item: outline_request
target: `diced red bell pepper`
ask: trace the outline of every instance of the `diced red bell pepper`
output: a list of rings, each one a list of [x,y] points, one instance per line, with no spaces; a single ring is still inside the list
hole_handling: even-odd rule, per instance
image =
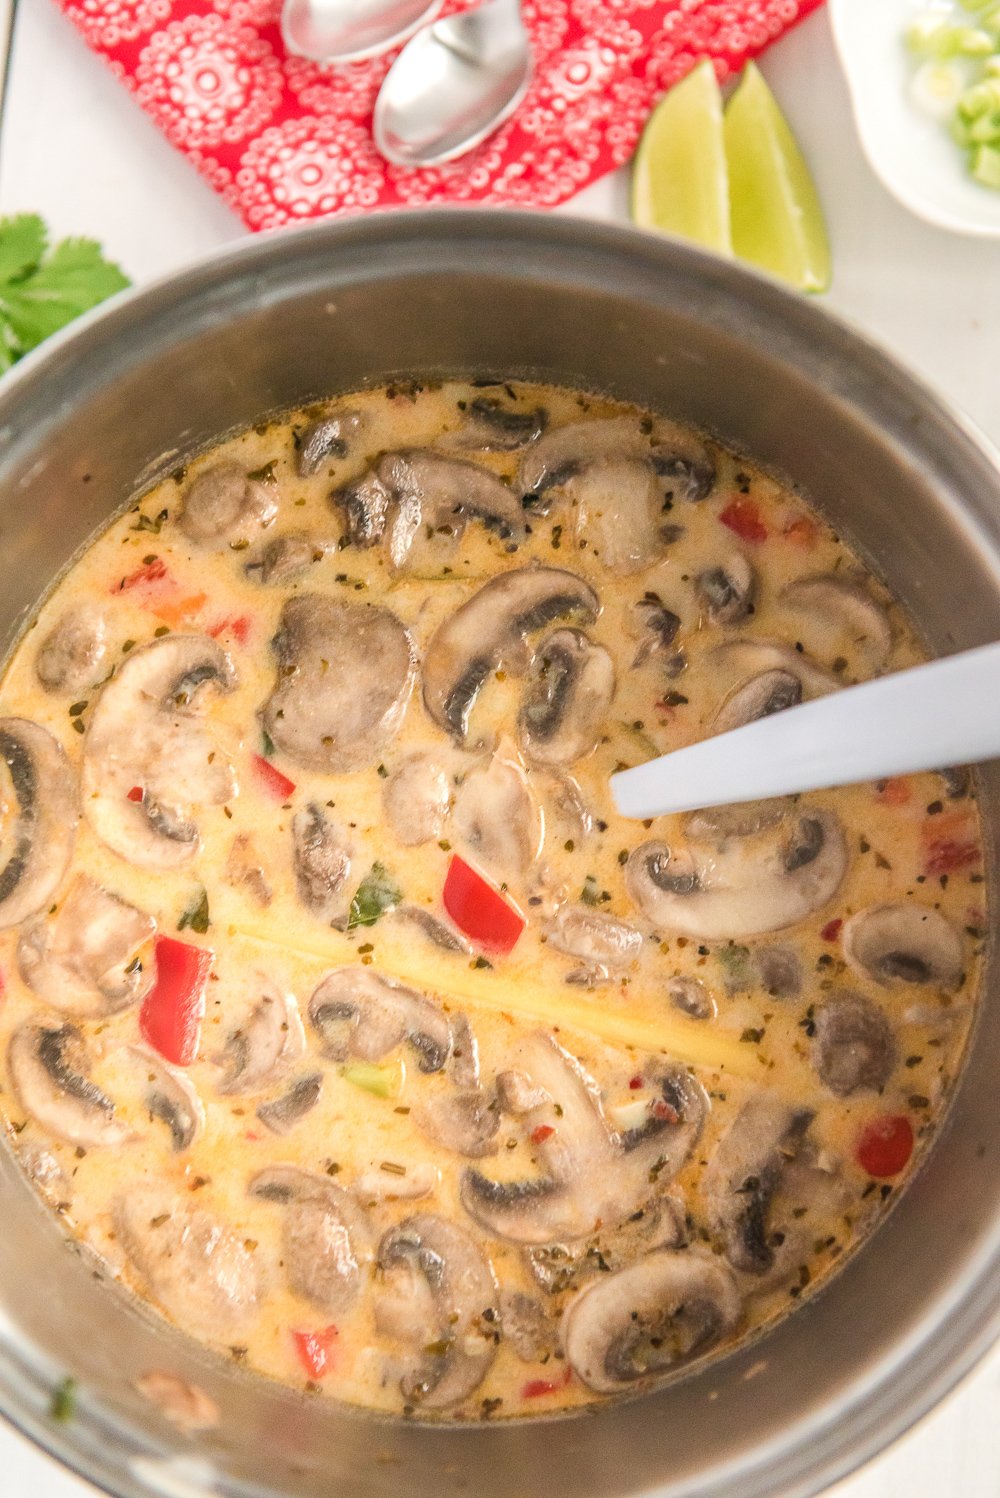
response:
[[[843,918],[835,918],[825,924],[821,929],[820,934],[822,939],[829,942],[833,942],[838,938],[843,925]]]
[[[254,752],[251,756],[251,762],[256,776],[262,787],[279,802],[285,802],[294,792],[297,784],[285,776],[271,761]]]
[[[793,545],[803,550],[810,550],[815,544],[818,534],[818,527],[813,520],[805,516],[789,517],[782,530],[782,536]]]
[[[311,1380],[318,1381],[331,1371],[333,1359],[333,1348],[338,1336],[338,1328],[333,1324],[321,1330],[292,1330],[292,1336],[300,1361]]]
[[[500,954],[510,953],[526,925],[525,919],[515,905],[506,898],[458,855],[453,855],[449,863],[443,890],[443,903],[450,917],[464,934],[482,950]]]
[[[168,580],[168,569],[163,559],[155,556],[149,561],[144,563],[132,573],[123,578],[111,588],[112,592],[126,591],[134,588],[162,582]]]
[[[247,615],[239,615],[241,616],[225,617],[215,624],[209,627],[208,632],[213,638],[218,638],[225,633],[231,634],[240,645],[245,645],[248,641],[252,625],[251,618]]]
[[[140,1014],[140,1030],[147,1042],[167,1060],[179,1066],[188,1066],[197,1058],[201,1027],[205,1011],[205,990],[214,957],[212,949],[194,946],[166,936],[158,936],[155,941],[156,981],[143,1003]]]
[[[131,802],[139,804],[143,801],[144,791],[141,786],[134,786],[127,792],[127,799]]]
[[[906,1116],[884,1114],[871,1119],[863,1128],[858,1138],[855,1153],[858,1162],[869,1175],[879,1178],[893,1176],[902,1171],[911,1156],[914,1144],[913,1127]]]
[[[892,806],[899,806],[907,804],[911,799],[911,788],[909,782],[903,777],[893,777],[876,784],[875,798],[880,804]]]
[[[532,1132],[530,1136],[532,1144],[538,1145],[552,1136],[555,1132],[554,1126],[548,1125],[538,1125]]]
[[[644,1078],[640,1075],[634,1075],[628,1083],[630,1090],[641,1090],[644,1084]]]
[[[572,1369],[567,1365],[561,1378],[557,1380],[541,1379],[542,1378],[529,1380],[521,1387],[521,1398],[526,1399],[532,1399],[559,1392],[567,1386],[572,1376]]]
[[[755,501],[746,497],[739,497],[733,499],[721,512],[719,518],[722,524],[746,541],[756,543],[764,542],[768,537],[768,531],[761,518],[759,507]]]
[[[927,843],[924,865],[924,872],[929,875],[939,875],[952,873],[977,864],[981,858],[981,851],[977,842],[970,840],[964,842],[952,839],[936,839]]]

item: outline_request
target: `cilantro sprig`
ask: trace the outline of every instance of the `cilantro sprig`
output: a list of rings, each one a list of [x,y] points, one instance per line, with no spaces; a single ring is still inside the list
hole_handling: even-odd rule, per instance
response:
[[[23,214],[0,220],[0,374],[53,333],[131,283],[118,266],[105,259],[97,242],[89,239],[66,239],[49,249],[47,226],[37,214]]]

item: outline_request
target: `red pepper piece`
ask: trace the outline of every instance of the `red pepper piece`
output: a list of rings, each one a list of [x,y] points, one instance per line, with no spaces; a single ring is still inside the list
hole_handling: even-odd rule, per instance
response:
[[[295,792],[296,784],[286,776],[272,763],[261,755],[253,753],[251,759],[254,771],[263,788],[277,800],[283,802]]]
[[[914,1139],[911,1123],[905,1115],[882,1114],[872,1119],[864,1126],[859,1136],[855,1152],[857,1161],[868,1174],[877,1178],[893,1176],[902,1171],[912,1154]]]
[[[782,530],[782,536],[792,544],[803,550],[809,550],[814,546],[818,535],[818,528],[815,522],[806,516],[789,518]]]
[[[640,1075],[635,1075],[630,1079],[629,1084],[630,1090],[640,1090],[644,1084],[644,1078]]]
[[[927,844],[924,866],[924,872],[929,875],[940,875],[954,872],[979,863],[981,856],[981,850],[975,841],[960,841],[952,839],[935,839]]]
[[[195,1060],[199,1047],[201,1024],[205,1010],[205,989],[214,957],[213,950],[187,944],[170,937],[158,936],[155,941],[156,981],[143,1003],[140,1014],[140,1030],[146,1041],[167,1060],[179,1066],[188,1066]]]
[[[843,918],[836,918],[825,924],[821,929],[820,935],[823,940],[831,942],[837,940],[843,925]]]
[[[877,783],[875,797],[880,804],[895,806],[907,804],[911,798],[911,789],[907,780],[900,777],[894,777]]]
[[[680,1116],[677,1110],[663,1099],[657,1099],[652,1105],[651,1111],[658,1120],[665,1121],[671,1124],[677,1124]]]
[[[739,497],[733,499],[722,511],[719,517],[720,521],[736,534],[748,542],[759,543],[768,539],[768,532],[761,518],[758,505],[754,500],[744,497]]]
[[[528,1380],[522,1387],[520,1396],[524,1399],[532,1399],[559,1392],[568,1385],[572,1376],[572,1369],[567,1366],[562,1376],[559,1380],[537,1379]]]
[[[151,561],[145,563],[133,572],[121,580],[111,591],[125,591],[140,586],[161,582],[168,578],[168,572],[165,562],[160,557],[153,557]]]
[[[555,1130],[554,1126],[546,1125],[538,1125],[532,1132],[530,1136],[531,1142],[536,1145],[543,1142],[554,1134]]]
[[[142,787],[138,786],[133,786],[127,794],[127,798],[130,802],[137,803],[141,803],[144,795],[144,791]]]
[[[208,629],[208,633],[214,638],[218,638],[225,633],[231,634],[239,644],[245,645],[248,641],[252,625],[250,617],[246,615],[226,617]]]
[[[484,951],[505,954],[511,952],[527,923],[518,909],[458,855],[453,855],[449,863],[443,890],[443,902],[446,910],[459,929]]]
[[[292,1330],[292,1337],[300,1360],[311,1380],[318,1381],[331,1371],[333,1360],[333,1348],[338,1336],[338,1328],[333,1324],[321,1330]]]

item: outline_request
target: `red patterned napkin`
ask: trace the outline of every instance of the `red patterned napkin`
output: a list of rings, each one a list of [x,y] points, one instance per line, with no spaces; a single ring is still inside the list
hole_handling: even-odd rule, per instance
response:
[[[281,0],[56,0],[164,133],[254,230],[342,213],[441,202],[553,207],[630,158],[653,102],[703,55],[711,56],[723,79],[820,4],[822,0],[524,0],[537,68],[530,92],[511,121],[468,156],[442,167],[417,171],[393,167],[376,153],[370,131],[373,101],[393,55],[330,70],[285,54],[277,23]],[[443,12],[467,9],[471,0],[448,0]]]

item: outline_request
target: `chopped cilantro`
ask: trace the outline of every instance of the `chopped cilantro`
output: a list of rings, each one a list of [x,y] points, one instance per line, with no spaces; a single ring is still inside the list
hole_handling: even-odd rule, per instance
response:
[[[196,933],[203,934],[207,932],[210,924],[209,906],[207,893],[203,887],[199,896],[184,912],[178,921],[177,930],[181,931],[189,927]]]
[[[361,882],[351,901],[347,926],[348,931],[360,926],[371,927],[386,913],[397,907],[404,894],[384,865],[376,861],[369,872]]]
[[[130,284],[118,266],[105,260],[96,241],[84,239],[65,239],[49,251],[47,228],[38,215],[24,214],[0,220],[0,373],[48,337],[94,306]]]

